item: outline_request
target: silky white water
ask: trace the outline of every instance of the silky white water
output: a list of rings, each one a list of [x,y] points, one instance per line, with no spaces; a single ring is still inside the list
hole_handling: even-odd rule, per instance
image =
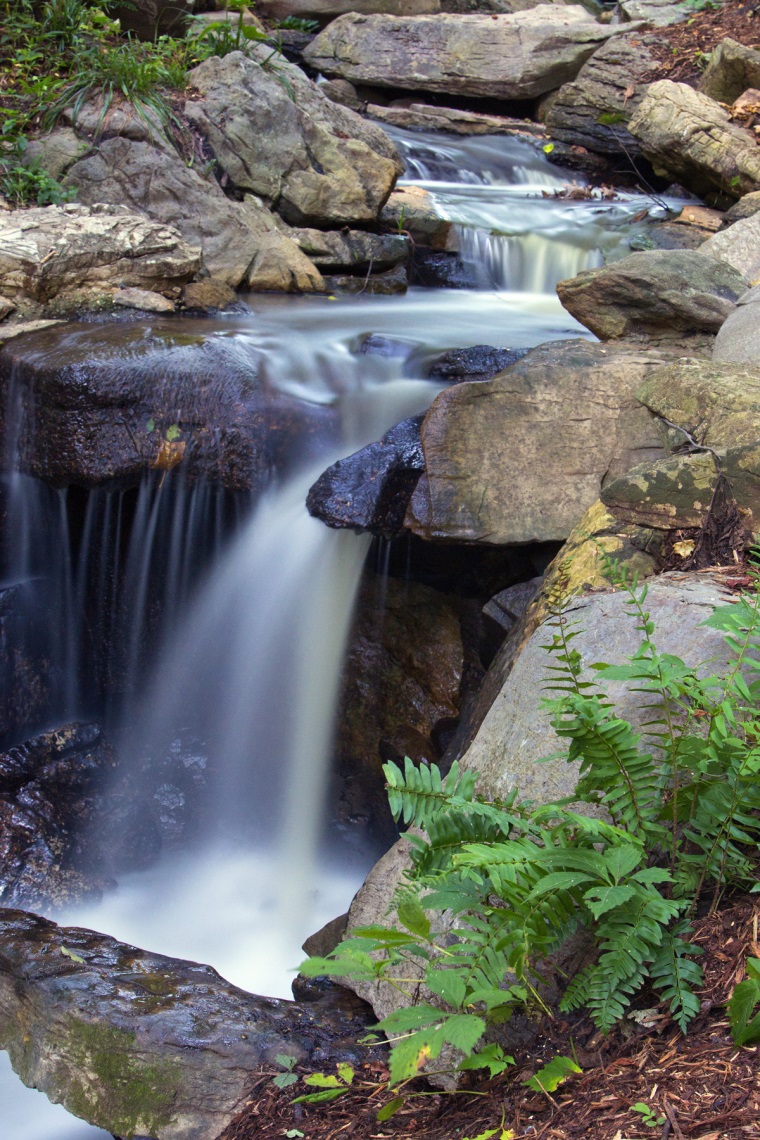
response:
[[[137,647],[146,583],[166,572],[159,592],[167,615],[164,648],[148,674],[132,653],[130,682],[121,713],[120,751],[136,757],[172,748],[188,723],[203,745],[208,801],[193,850],[175,851],[149,871],[125,875],[99,905],[51,915],[61,922],[89,926],[158,952],[210,963],[233,982],[259,993],[286,996],[303,937],[345,910],[372,854],[348,843],[318,846],[340,660],[367,539],[332,532],[305,514],[305,492],[318,471],[427,405],[439,389],[424,378],[429,363],[443,350],[479,344],[523,349],[547,340],[589,335],[560,306],[551,284],[620,240],[621,227],[642,204],[567,203],[541,197],[564,181],[533,145],[506,139],[426,140],[417,135],[402,139],[410,176],[429,187],[440,213],[458,224],[463,254],[478,267],[480,290],[411,290],[405,297],[249,297],[252,315],[195,322],[191,327],[222,343],[231,366],[257,372],[267,383],[310,407],[336,410],[341,429],[327,439],[303,439],[300,465],[255,504],[232,540],[212,544],[215,554],[199,588],[188,571],[188,534],[216,533],[197,527],[197,504],[187,507],[181,522],[164,517],[155,487],[147,489],[132,539],[126,610],[133,614]],[[25,1093],[0,1070],[1,1140],[93,1140],[102,1135],[39,1103],[38,1094]],[[63,550],[60,631],[74,629],[82,574]],[[86,527],[87,544],[95,545],[108,517],[108,541],[115,544],[120,516],[117,503],[91,509]],[[56,542],[67,546],[59,491],[52,495]],[[393,349],[388,355],[367,354],[368,337],[383,337]],[[37,1106],[29,1117],[21,1102],[28,1096]],[[66,695],[70,715],[82,695]],[[163,547],[157,540],[168,533],[177,537]]]

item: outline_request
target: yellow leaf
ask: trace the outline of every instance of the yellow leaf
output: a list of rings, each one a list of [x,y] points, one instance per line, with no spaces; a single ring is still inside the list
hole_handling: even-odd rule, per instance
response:
[[[157,469],[165,471],[169,471],[181,463],[185,455],[186,445],[185,441],[173,442],[166,440],[160,440],[158,450],[156,456],[153,461],[152,466]]]
[[[85,964],[85,959],[71,950],[64,946],[60,946],[60,951],[64,956],[79,964]]]
[[[673,544],[673,552],[681,558],[684,559],[688,557],[693,553],[695,546],[695,542],[692,540],[683,540]]]

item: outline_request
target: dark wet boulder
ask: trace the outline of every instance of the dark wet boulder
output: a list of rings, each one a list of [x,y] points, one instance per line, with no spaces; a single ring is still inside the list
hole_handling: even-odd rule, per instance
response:
[[[310,513],[332,527],[367,531],[389,537],[400,531],[409,501],[425,464],[420,439],[421,414],[404,421],[390,430],[382,439],[335,463],[323,473],[307,494],[307,507]]]
[[[251,995],[227,982],[211,967],[150,953],[89,930],[61,927],[44,919],[16,910],[0,910],[0,1047],[8,1050],[12,1064],[24,1082],[41,1090],[72,1113],[121,1137],[149,1136],[154,1140],[215,1140],[248,1099],[263,1066],[276,1068],[276,1054],[286,1054],[320,1069],[344,1060],[355,1065],[367,1059],[366,1047],[355,1044],[369,1025],[362,1007],[317,1001],[303,1004]]]
[[[396,835],[388,810],[382,764],[389,759],[402,764],[406,754],[418,762],[437,762],[442,755],[442,736],[457,723],[464,659],[458,600],[421,583],[366,574],[362,585],[343,672],[336,751],[341,784],[338,814],[342,821],[368,829],[390,842]]]
[[[39,625],[45,623],[47,616],[35,598],[34,583],[22,582],[0,588],[0,743],[9,742],[31,726],[41,725],[46,718],[51,690],[51,663],[44,649],[44,639],[39,637]],[[8,521],[3,518],[3,530]]]
[[[476,275],[472,267],[465,264],[459,253],[435,249],[430,249],[423,246],[414,246],[410,277],[412,284],[430,288],[472,289],[477,287]]]
[[[98,786],[113,769],[115,762],[114,753],[97,725],[74,722],[15,746],[0,754],[0,904],[5,905],[31,905],[50,900],[69,901],[97,891],[98,885],[85,879],[71,863],[75,833],[87,824],[92,814],[92,798]]]
[[[261,380],[256,354],[244,350],[234,336],[207,335],[207,328],[156,317],[148,324],[131,322],[61,326],[9,341],[0,352],[0,397],[5,405],[5,437],[15,453],[8,456],[8,463],[53,485],[95,486],[109,483],[134,484],[151,471],[162,475],[175,469],[191,479],[202,477],[229,490],[258,490],[268,483],[273,470],[283,471],[307,455],[312,438],[335,420],[333,410],[308,406]],[[14,438],[7,417],[19,414]]]
[[[526,355],[528,349],[505,349],[484,345],[478,345],[467,348],[451,350],[441,355],[430,368],[428,374],[430,378],[448,384],[474,381],[489,380],[500,372]]]

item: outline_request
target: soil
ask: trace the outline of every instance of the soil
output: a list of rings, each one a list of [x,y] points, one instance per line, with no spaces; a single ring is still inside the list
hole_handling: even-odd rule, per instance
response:
[[[475,1093],[443,1094],[427,1088],[420,1079],[411,1086],[416,1092],[390,1120],[379,1124],[376,1113],[395,1096],[383,1083],[387,1074],[382,1065],[368,1063],[355,1077],[355,1087],[331,1103],[313,1106],[292,1105],[293,1097],[305,1091],[301,1082],[281,1092],[272,1084],[273,1070],[259,1074],[248,1105],[218,1140],[269,1140],[302,1136],[309,1140],[381,1140],[414,1136],[432,1140],[478,1140],[492,1128],[499,1140],[502,1128],[533,1140],[639,1140],[757,1140],[760,1136],[760,1046],[737,1048],[731,1038],[724,1005],[744,975],[747,955],[760,957],[758,941],[760,898],[751,895],[735,898],[718,912],[697,920],[694,941],[703,947],[704,986],[700,992],[701,1010],[684,1037],[663,1006],[646,1000],[605,1039],[586,1019],[549,1020],[541,1024],[540,1047],[515,1056],[516,1066],[500,1078],[470,1086]],[[574,1057],[583,1073],[570,1078],[550,1097],[530,1093],[522,1083],[555,1055]],[[651,1110],[650,1124],[631,1106],[641,1103]]]
[[[724,38],[729,37],[746,46],[760,49],[760,3],[744,2],[719,4],[709,0],[685,0],[684,7],[690,7],[693,13],[686,21],[658,29],[659,44],[650,49],[660,62],[659,69],[647,79],[668,79],[696,87],[709,60],[709,54]]]

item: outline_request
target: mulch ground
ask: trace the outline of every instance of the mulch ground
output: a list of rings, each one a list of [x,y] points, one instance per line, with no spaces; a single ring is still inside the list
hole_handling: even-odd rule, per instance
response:
[[[489,1129],[511,1129],[515,1136],[543,1140],[639,1140],[744,1140],[760,1138],[760,1047],[736,1048],[731,1038],[724,1007],[736,984],[744,978],[747,955],[760,957],[758,938],[760,897],[744,896],[696,922],[696,941],[705,949],[701,961],[705,974],[700,1013],[684,1037],[662,1006],[641,1010],[605,1038],[586,1020],[546,1020],[541,1027],[540,1047],[515,1055],[517,1066],[501,1077],[471,1087],[482,1095],[441,1095],[418,1081],[415,1088],[426,1095],[409,1099],[396,1115],[380,1125],[376,1112],[394,1096],[382,1084],[385,1073],[375,1062],[356,1075],[361,1087],[328,1104],[315,1106],[292,1105],[292,1097],[305,1090],[301,1084],[280,1092],[272,1083],[273,1071],[260,1073],[247,1106],[218,1140],[266,1140],[302,1136],[309,1140],[382,1140],[414,1136],[432,1140],[474,1140]],[[522,1082],[556,1054],[574,1057],[584,1071],[563,1084],[551,1098],[528,1092]],[[640,1101],[651,1109],[650,1126],[631,1107]]]
[[[702,7],[698,0],[693,5],[693,14],[686,21],[656,30],[660,43],[650,50],[661,63],[656,73],[648,79],[667,79],[696,86],[707,63],[710,53],[722,39],[729,37],[748,47],[760,48],[760,2],[731,2]]]

